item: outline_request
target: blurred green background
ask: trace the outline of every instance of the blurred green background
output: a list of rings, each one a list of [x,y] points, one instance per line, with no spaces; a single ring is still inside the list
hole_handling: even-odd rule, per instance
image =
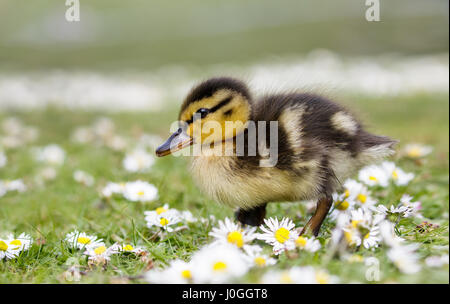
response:
[[[259,60],[263,58],[304,54],[319,47],[349,55],[367,55],[385,53],[418,54],[448,52],[448,0],[381,0],[381,22],[367,22],[365,18],[365,0],[236,0],[218,1],[184,0],[180,1],[140,0],[81,0],[81,21],[69,23],[65,19],[65,0],[0,0],[0,68],[27,69],[50,68],[140,69],[179,64],[207,65],[217,63],[236,63]]]

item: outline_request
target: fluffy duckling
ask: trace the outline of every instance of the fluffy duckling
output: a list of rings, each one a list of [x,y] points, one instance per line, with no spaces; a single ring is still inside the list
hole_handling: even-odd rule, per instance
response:
[[[157,156],[164,156],[193,144],[210,151],[194,154],[191,169],[195,182],[208,195],[217,201],[236,208],[236,217],[241,223],[256,226],[262,224],[266,211],[266,205],[270,202],[312,200],[317,200],[316,211],[301,232],[316,235],[332,204],[332,193],[339,189],[340,183],[366,165],[377,161],[393,153],[394,140],[387,137],[374,135],[367,132],[353,115],[339,105],[323,97],[305,93],[292,93],[268,95],[257,99],[252,97],[246,84],[236,79],[223,77],[206,80],[192,89],[182,104],[179,116],[180,128],[163,144],[156,150]],[[206,124],[211,123],[224,127],[229,122],[234,123],[234,128],[224,128],[215,133]],[[258,122],[265,122],[265,132],[254,131],[250,126],[259,126]],[[275,162],[264,163],[271,151],[275,151]],[[276,122],[277,128],[273,131],[269,122]],[[242,142],[244,153],[237,153]],[[269,137],[276,137],[277,141],[274,145]]]

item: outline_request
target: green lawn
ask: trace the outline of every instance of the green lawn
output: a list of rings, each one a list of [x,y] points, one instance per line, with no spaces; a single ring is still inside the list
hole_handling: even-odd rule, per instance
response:
[[[26,124],[38,127],[40,135],[34,146],[56,143],[65,149],[67,156],[66,162],[58,170],[57,178],[40,187],[34,178],[42,166],[33,160],[30,146],[7,150],[8,165],[0,169],[0,180],[5,179],[23,178],[28,188],[27,192],[19,193],[11,192],[0,198],[0,232],[29,233],[34,239],[34,245],[17,259],[0,261],[0,283],[64,283],[63,275],[70,257],[76,257],[86,273],[81,279],[81,283],[132,282],[144,282],[139,277],[148,266],[161,267],[176,257],[186,260],[200,247],[212,241],[208,234],[212,226],[199,223],[189,224],[189,229],[169,234],[167,238],[150,240],[155,230],[146,228],[143,211],[153,209],[165,203],[180,210],[190,210],[197,218],[213,215],[218,219],[234,215],[231,209],[217,204],[204,196],[196,188],[186,169],[187,159],[167,157],[158,160],[149,173],[137,174],[126,172],[121,165],[125,153],[89,144],[77,144],[70,141],[70,134],[78,126],[91,124],[101,114],[50,109],[40,112],[0,113],[0,120],[10,116],[18,117]],[[383,204],[396,203],[403,192],[408,193],[422,202],[424,216],[433,223],[439,224],[441,228],[425,233],[414,232],[415,225],[421,222],[417,219],[401,221],[405,228],[403,237],[420,245],[421,265],[426,256],[448,254],[449,164],[449,122],[448,95],[436,96],[424,95],[418,96],[391,98],[372,98],[352,96],[341,98],[347,106],[362,117],[371,131],[387,135],[400,140],[400,148],[407,142],[415,141],[432,145],[434,150],[420,166],[410,160],[394,158],[395,162],[406,171],[415,172],[416,178],[405,188],[389,188],[385,191],[373,191]],[[99,268],[88,270],[86,258],[78,251],[70,251],[62,241],[65,234],[76,228],[102,237],[108,245],[118,242],[131,242],[142,246],[149,251],[149,260],[144,261],[134,256],[113,256],[106,269]],[[362,263],[347,263],[329,255],[325,244],[329,239],[332,224],[328,221],[325,225],[320,239],[324,246],[316,253],[302,253],[296,258],[290,259],[282,254],[274,268],[280,269],[295,265],[314,265],[324,268],[344,282],[366,282],[364,274],[367,267]],[[176,110],[172,107],[160,113],[125,113],[106,115],[115,122],[118,133],[132,140],[139,131],[167,136],[169,123],[176,119]],[[386,258],[386,248],[381,247],[372,252],[361,248],[357,253],[365,257],[375,256],[381,261],[381,282],[394,282],[449,283],[448,266],[437,268],[423,267],[422,271],[413,275],[401,274]],[[149,203],[135,203],[120,199],[102,200],[98,191],[109,181],[131,181],[141,179],[152,183],[158,188],[160,197],[158,201]],[[300,227],[308,220],[301,203],[273,203],[268,207],[268,216],[289,217]],[[87,187],[75,182],[72,176],[75,169],[83,170],[95,176],[95,186]],[[251,270],[244,280],[256,281],[265,270]]]

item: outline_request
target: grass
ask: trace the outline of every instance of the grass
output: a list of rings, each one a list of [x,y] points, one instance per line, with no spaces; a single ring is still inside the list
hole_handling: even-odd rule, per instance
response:
[[[104,239],[107,244],[124,241],[136,243],[146,248],[150,253],[147,261],[133,256],[114,256],[107,267],[90,270],[81,279],[81,283],[144,282],[139,276],[148,268],[163,266],[176,257],[188,260],[197,249],[212,240],[208,235],[212,225],[191,223],[188,230],[172,234],[163,240],[150,240],[155,231],[146,228],[143,213],[164,203],[181,210],[189,210],[197,217],[215,216],[220,219],[233,214],[232,210],[216,203],[200,193],[187,171],[187,162],[185,158],[166,157],[158,160],[150,172],[146,174],[126,173],[121,164],[125,153],[113,151],[107,148],[73,143],[69,138],[74,127],[90,124],[101,113],[71,112],[55,109],[37,112],[0,113],[0,122],[4,117],[14,116],[20,118],[24,123],[38,127],[40,131],[40,138],[32,145],[60,144],[66,151],[68,157],[64,165],[58,169],[58,178],[39,187],[34,177],[42,166],[34,161],[31,155],[31,146],[7,151],[8,165],[0,170],[0,179],[23,178],[29,189],[23,193],[9,193],[0,199],[0,232],[30,233],[35,241],[33,246],[16,259],[0,262],[0,283],[70,283],[63,279],[63,273],[74,260],[88,270],[86,258],[78,251],[71,251],[62,241],[65,234],[75,229],[95,234]],[[419,253],[422,259],[428,256],[448,253],[449,171],[449,141],[448,96],[417,95],[387,99],[352,96],[345,98],[347,106],[363,117],[372,131],[399,139],[402,145],[413,140],[435,146],[435,150],[420,167],[412,161],[395,158],[396,163],[406,171],[415,172],[416,178],[405,188],[391,187],[386,190],[374,191],[382,204],[396,203],[403,192],[412,195],[423,203],[423,214],[429,221],[439,224],[441,228],[425,233],[418,233],[415,227],[421,220],[403,220],[403,237],[420,244]],[[347,263],[331,256],[324,245],[317,254],[302,253],[293,260],[282,254],[274,268],[287,268],[294,265],[313,265],[322,267],[340,278],[341,282],[367,282],[365,278],[366,266],[361,263]],[[169,123],[177,118],[175,110],[170,108],[160,113],[120,113],[107,115],[116,123],[117,132],[130,138],[139,130],[166,136]],[[381,282],[420,283],[449,283],[448,266],[440,269],[424,267],[420,273],[412,275],[402,274],[387,260],[385,247],[381,247],[372,252],[362,249],[357,252],[365,257],[375,256],[380,260]],[[124,199],[102,200],[97,190],[110,181],[129,181],[143,179],[157,186],[160,196],[159,201],[145,204],[128,202]],[[271,203],[268,208],[268,216],[288,216],[294,220],[297,226],[303,226],[307,220],[302,203]],[[86,171],[96,177],[95,187],[86,187],[74,182],[72,175],[77,168]],[[322,243],[328,242],[332,224],[326,220],[320,239]],[[247,275],[248,280],[257,280],[264,271],[257,269]]]

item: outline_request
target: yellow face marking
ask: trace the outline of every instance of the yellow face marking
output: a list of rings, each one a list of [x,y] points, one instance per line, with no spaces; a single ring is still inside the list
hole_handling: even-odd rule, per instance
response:
[[[202,108],[210,109],[215,107],[227,98],[232,97],[229,103],[213,112],[211,112],[204,118],[190,123],[187,127],[186,133],[197,141],[206,144],[216,142],[220,142],[228,138],[232,138],[245,129],[250,116],[250,107],[248,101],[242,96],[230,90],[220,90],[212,96],[192,103],[180,114],[180,120],[186,122],[191,120],[196,112]]]

